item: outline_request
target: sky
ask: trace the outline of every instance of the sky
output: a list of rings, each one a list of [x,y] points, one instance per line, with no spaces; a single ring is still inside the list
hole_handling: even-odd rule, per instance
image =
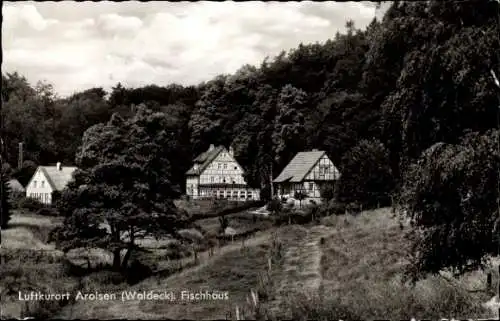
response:
[[[173,83],[185,85],[194,85],[220,74],[233,73],[245,64],[259,65],[266,56],[273,57],[282,51],[294,48],[301,43],[323,42],[334,36],[337,31],[344,32],[346,20],[353,19],[357,28],[365,28],[375,16],[375,2],[263,2],[253,1],[237,3],[233,2],[140,2],[136,1],[118,2],[70,2],[42,2],[21,1],[17,2],[3,2],[2,45],[3,54],[2,73],[16,71],[27,78],[30,83],[45,81],[52,84],[58,95],[63,97],[79,91],[95,87],[102,87],[107,90],[119,82],[128,87],[137,87],[152,84],[163,86]]]

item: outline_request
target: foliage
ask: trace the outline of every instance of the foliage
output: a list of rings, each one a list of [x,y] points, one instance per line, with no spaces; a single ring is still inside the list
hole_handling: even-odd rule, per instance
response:
[[[336,195],[336,191],[335,186],[334,184],[325,184],[320,187],[320,195],[322,199],[323,202],[329,202],[329,201],[334,199]]]
[[[17,201],[16,206],[18,208],[27,210],[31,212],[36,212],[45,207],[45,205],[40,202],[36,199],[27,197],[23,197]]]
[[[343,202],[357,202],[372,207],[378,204],[388,204],[390,197],[390,193],[394,185],[391,169],[389,165],[389,156],[387,150],[379,140],[363,140],[348,152],[343,158],[340,182],[339,198]]]
[[[139,107],[134,117],[126,120],[115,114],[108,123],[94,126],[86,131],[76,158],[78,169],[74,174],[74,178],[63,193],[58,204],[59,211],[66,217],[64,224],[65,228],[59,237],[62,246],[65,250],[81,247],[97,247],[112,250],[114,258],[113,269],[125,268],[132,252],[137,246],[135,240],[148,235],[157,236],[175,233],[176,229],[182,226],[185,218],[184,212],[178,211],[172,201],[172,197],[179,191],[171,182],[168,155],[175,152],[165,148],[174,135],[168,124],[168,117],[162,113],[158,113]],[[127,251],[122,261],[119,252],[123,249]],[[103,224],[109,226],[108,231]]]
[[[492,130],[482,135],[475,133],[468,135],[457,145],[439,143],[426,150],[417,163],[413,165],[408,175],[402,196],[404,207],[408,212],[415,227],[413,234],[414,246],[412,276],[417,277],[426,272],[437,273],[446,266],[459,273],[474,269],[481,265],[488,254],[497,254],[500,238],[500,214],[497,207],[498,191],[498,175],[500,168],[500,155],[498,149],[499,130]]]
[[[10,198],[10,189],[7,183],[8,181],[7,177],[5,176],[3,172],[1,174],[1,193],[0,198],[1,204],[0,209],[1,207],[0,222],[0,226],[2,229],[6,229],[8,227],[8,223],[11,217],[11,206],[9,196]]]
[[[58,216],[59,214],[58,210],[56,208],[52,207],[42,207],[44,208],[40,208],[36,213],[37,215],[48,216]]]
[[[277,198],[273,198],[272,200],[268,202],[266,206],[267,210],[271,212],[273,215],[282,210],[282,202]]]
[[[25,160],[23,163],[21,168],[13,170],[12,177],[16,179],[20,182],[21,185],[26,186],[29,182],[35,173],[37,168],[37,164],[34,162],[29,160]]]

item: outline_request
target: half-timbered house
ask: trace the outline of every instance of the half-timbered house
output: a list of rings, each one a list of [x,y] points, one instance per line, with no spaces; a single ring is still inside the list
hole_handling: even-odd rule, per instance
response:
[[[222,146],[218,146],[210,145],[209,149],[195,158],[193,165],[186,174],[186,194],[193,199],[208,199],[212,198],[233,200],[237,201],[256,200],[260,199],[260,191],[248,186],[243,176],[244,172],[242,168],[235,159],[232,147],[228,150]]]
[[[306,200],[312,200],[317,203],[321,202],[321,189],[326,184],[334,184],[340,177],[340,173],[333,163],[328,157],[324,151],[313,150],[306,152],[299,152],[290,162],[273,182],[276,187],[278,197],[293,197],[295,193],[300,191],[306,195]]]

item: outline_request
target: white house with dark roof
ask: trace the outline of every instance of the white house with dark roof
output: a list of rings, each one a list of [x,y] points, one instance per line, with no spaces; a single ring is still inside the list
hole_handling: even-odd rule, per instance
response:
[[[324,151],[313,150],[306,152],[299,152],[273,181],[277,189],[277,197],[293,197],[296,192],[301,191],[307,195],[306,200],[312,200],[318,203],[321,202],[321,189],[324,184],[332,184],[340,178],[340,173],[333,163],[328,157]]]
[[[194,159],[194,164],[186,173],[186,194],[194,199],[202,199],[215,198],[241,201],[250,200],[256,200],[260,199],[260,191],[248,186],[243,176],[244,172],[242,168],[235,159],[232,148],[228,150],[222,146],[218,146],[210,145],[209,149]]]
[[[39,166],[26,187],[26,197],[33,198],[44,204],[52,204],[52,193],[56,191],[62,191],[72,178],[72,174],[78,168],[63,166],[58,162],[56,166]]]

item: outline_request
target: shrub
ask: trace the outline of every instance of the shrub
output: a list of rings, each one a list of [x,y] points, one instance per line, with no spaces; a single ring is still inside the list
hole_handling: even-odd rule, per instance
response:
[[[336,215],[340,215],[345,214],[346,210],[346,204],[341,202],[335,201],[333,201],[328,204],[329,206],[328,208],[331,213]]]
[[[37,215],[46,216],[58,216],[59,214],[58,210],[56,208],[52,207],[42,207],[44,208],[40,208],[36,213]]]
[[[24,197],[26,198],[21,198],[17,204],[18,208],[27,210],[33,212],[35,212],[46,206],[35,199],[31,198]]]
[[[152,276],[153,272],[151,268],[137,260],[133,260],[129,267],[127,268],[126,273],[127,283],[131,285],[135,284],[151,276]]]
[[[266,208],[269,211],[273,214],[274,214],[282,210],[283,207],[281,202],[279,199],[275,198],[272,199],[272,200],[267,203]]]
[[[326,184],[320,187],[320,194],[323,202],[328,202],[334,199],[335,195],[335,186],[332,184]]]

